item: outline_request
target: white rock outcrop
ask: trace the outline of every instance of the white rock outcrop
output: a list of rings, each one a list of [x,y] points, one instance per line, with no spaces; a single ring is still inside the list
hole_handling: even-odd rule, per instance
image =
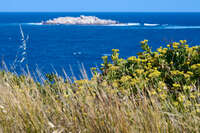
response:
[[[100,18],[93,16],[86,16],[82,15],[79,17],[63,17],[55,18],[51,20],[48,20],[44,22],[41,23],[46,24],[62,24],[77,25],[105,25],[114,24],[118,24],[118,22],[113,20],[100,19]]]

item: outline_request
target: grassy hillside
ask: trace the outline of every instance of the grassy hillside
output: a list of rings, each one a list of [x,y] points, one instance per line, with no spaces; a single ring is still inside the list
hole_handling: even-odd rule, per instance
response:
[[[142,132],[200,132],[200,46],[189,47],[185,40],[168,44],[165,49],[161,47],[156,51],[152,51],[148,44],[148,40],[141,41],[141,46],[144,52],[138,53],[138,56],[133,56],[126,59],[119,58],[119,50],[113,48],[113,53],[110,60],[107,56],[102,57],[103,61],[100,74],[95,68],[91,68],[93,75],[92,79],[77,80],[72,82],[68,79],[64,79],[58,75],[54,74],[47,74],[42,84],[34,81],[31,75],[21,76],[17,76],[12,73],[1,71],[0,74],[0,132],[52,132],[56,133],[67,132],[71,132],[102,133],[107,132],[116,133],[121,132],[125,133]]]

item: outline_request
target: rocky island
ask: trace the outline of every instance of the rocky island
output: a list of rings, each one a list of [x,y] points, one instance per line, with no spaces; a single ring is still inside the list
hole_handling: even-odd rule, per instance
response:
[[[114,24],[118,24],[118,22],[113,20],[107,19],[109,20],[103,19],[101,19],[97,17],[93,16],[86,16],[82,15],[79,17],[63,17],[55,18],[51,20],[48,20],[41,23],[44,24],[62,24],[77,25],[105,25]]]

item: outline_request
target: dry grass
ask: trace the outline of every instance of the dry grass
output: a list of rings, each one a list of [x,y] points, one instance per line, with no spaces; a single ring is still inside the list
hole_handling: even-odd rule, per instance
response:
[[[117,133],[121,132],[125,133],[142,132],[199,132],[200,122],[199,115],[193,112],[180,113],[172,106],[169,111],[163,110],[161,104],[156,98],[152,98],[136,96],[120,98],[118,94],[110,90],[111,86],[107,85],[103,86],[98,83],[97,79],[94,79],[89,82],[85,81],[83,88],[79,91],[77,85],[64,82],[60,77],[52,87],[52,83],[46,83],[43,85],[39,85],[33,81],[30,76],[23,77],[18,77],[12,74],[1,72],[0,77],[1,92],[0,105],[0,128],[2,132],[52,132],[56,133],[67,132],[77,133],[76,132],[100,133],[104,132],[113,133]],[[171,105],[166,102],[165,104]]]

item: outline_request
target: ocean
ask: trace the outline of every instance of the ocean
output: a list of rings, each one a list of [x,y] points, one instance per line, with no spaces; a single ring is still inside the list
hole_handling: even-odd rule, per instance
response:
[[[64,69],[68,76],[74,75],[77,77],[81,77],[81,69],[84,67],[89,77],[91,77],[90,68],[92,67],[99,66],[102,62],[101,57],[105,55],[110,56],[112,53],[112,49],[120,49],[120,57],[125,58],[132,56],[141,51],[140,44],[139,42],[145,39],[149,39],[149,45],[155,50],[161,46],[165,46],[172,41],[187,40],[190,45],[200,45],[200,13],[124,13],[119,13],[79,12],[71,12],[59,13],[55,12],[41,13],[2,13],[0,15],[0,59],[5,62],[10,71],[14,71],[20,74],[28,66],[29,71],[35,73],[37,69],[42,73],[47,73],[56,72],[62,75]],[[67,16],[77,17],[81,15],[94,16],[104,19],[111,19],[125,24],[121,25],[98,26],[84,25],[85,26],[77,25],[41,25],[40,22],[50,19]],[[24,34],[24,38],[27,39],[26,43],[26,47],[24,49],[22,37],[20,30],[20,24]],[[15,66],[14,70],[11,66]],[[25,37],[29,36],[29,38]]]

